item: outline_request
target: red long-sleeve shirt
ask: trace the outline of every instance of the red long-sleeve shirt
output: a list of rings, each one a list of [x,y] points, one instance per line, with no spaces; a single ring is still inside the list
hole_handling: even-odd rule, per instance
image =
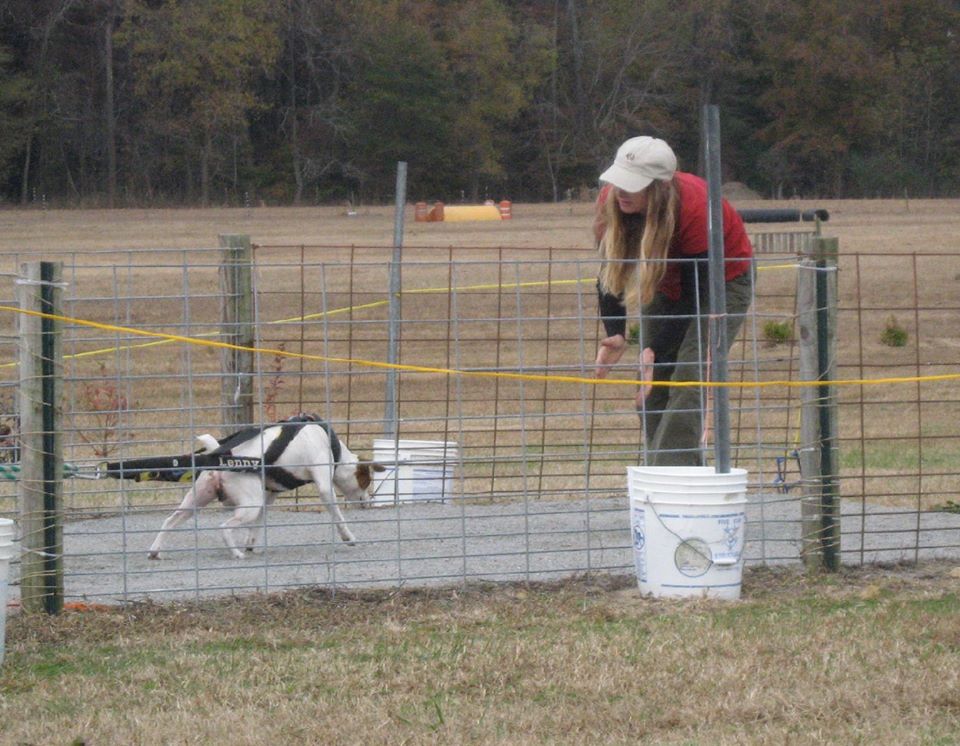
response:
[[[692,174],[678,171],[673,177],[679,193],[679,213],[676,231],[668,252],[668,258],[691,258],[704,255],[708,250],[708,191],[706,181]],[[722,203],[724,232],[725,280],[729,281],[749,271],[753,251],[742,219],[737,211],[724,199]],[[670,262],[658,290],[672,300],[679,300],[684,292],[693,292],[693,288],[683,288],[681,281],[681,262]],[[597,214],[594,226],[595,236],[599,242],[605,228],[602,209],[612,190],[612,185],[606,185],[601,190],[596,203]]]

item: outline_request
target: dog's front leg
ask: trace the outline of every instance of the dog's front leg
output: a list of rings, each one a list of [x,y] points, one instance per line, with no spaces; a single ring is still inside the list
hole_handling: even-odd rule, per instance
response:
[[[356,545],[356,538],[347,524],[336,499],[336,495],[332,494],[327,503],[335,521],[337,529],[342,541],[351,546]]]
[[[348,526],[338,503],[336,493],[334,489],[330,472],[328,467],[311,467],[310,471],[319,493],[327,506],[328,510],[332,516],[341,539],[350,546],[355,545],[356,538]]]

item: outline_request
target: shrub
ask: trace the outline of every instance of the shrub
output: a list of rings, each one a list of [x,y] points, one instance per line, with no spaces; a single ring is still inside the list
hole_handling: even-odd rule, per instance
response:
[[[960,513],[960,504],[952,500],[947,500],[945,503],[933,506],[933,510],[937,511],[953,513]]]
[[[281,343],[277,345],[279,353],[275,353],[271,367],[271,373],[264,384],[262,394],[262,404],[267,422],[277,422],[277,406],[281,390],[284,384],[283,375],[283,368],[285,357],[282,353],[285,351],[285,344]]]
[[[880,341],[886,346],[895,347],[903,347],[907,344],[908,334],[906,330],[899,324],[893,315],[888,320],[886,325],[881,335]]]
[[[19,417],[15,410],[16,406],[14,394],[11,393],[0,395],[0,462],[15,463],[19,461]]]
[[[123,424],[127,413],[131,407],[117,379],[108,377],[105,364],[101,362],[99,366],[99,378],[82,384],[78,397],[80,410],[77,415],[78,436],[89,445],[98,457],[107,457],[117,449],[120,444],[135,437],[133,432],[125,428]],[[134,402],[133,408],[140,406]]]
[[[776,321],[770,320],[765,323],[763,327],[763,336],[766,341],[772,345],[789,343],[793,337],[792,327],[790,323],[786,321]]]

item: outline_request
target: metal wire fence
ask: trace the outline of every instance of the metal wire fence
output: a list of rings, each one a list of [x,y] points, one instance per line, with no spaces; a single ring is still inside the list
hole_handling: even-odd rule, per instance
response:
[[[176,531],[161,561],[148,560],[147,550],[162,520],[180,502],[187,485],[80,478],[101,461],[191,453],[201,432],[223,437],[220,250],[63,252],[65,297],[63,435],[65,460],[76,476],[65,481],[64,569],[67,598],[115,601],[273,590],[302,586],[389,586],[494,580],[535,580],[583,574],[629,572],[633,564],[624,468],[646,458],[634,404],[638,344],[603,386],[591,381],[599,332],[595,295],[596,259],[591,251],[549,248],[420,248],[403,250],[398,366],[387,369],[390,248],[371,246],[258,246],[255,251],[254,422],[267,423],[304,411],[318,413],[361,457],[395,462],[378,485],[377,507],[344,506],[359,543],[346,547],[311,486],[279,498],[261,517],[262,549],[237,562],[223,549],[218,526],[225,516],[211,506]],[[843,255],[841,246],[838,379],[861,382],[840,386],[841,561],[848,563],[913,560],[960,553],[957,417],[960,413],[956,382],[926,377],[956,371],[958,347],[949,335],[957,304],[925,277],[960,276],[960,257],[952,255]],[[798,562],[801,544],[799,388],[754,383],[797,379],[796,288],[798,254],[812,235],[808,230],[755,235],[757,276],[753,305],[729,359],[730,379],[744,385],[730,390],[733,462],[750,473],[746,562],[772,564]],[[15,313],[4,313],[0,431],[0,454],[7,465],[18,462],[16,406],[18,344]],[[15,474],[0,483],[0,513],[17,517]],[[17,268],[22,257],[9,257],[4,305],[13,307]],[[394,375],[396,424],[388,419],[383,392]],[[391,456],[393,428],[398,432],[408,462]]]

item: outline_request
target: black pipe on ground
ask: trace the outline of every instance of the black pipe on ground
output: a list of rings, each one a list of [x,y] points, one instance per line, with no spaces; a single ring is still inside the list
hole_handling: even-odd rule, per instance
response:
[[[817,209],[804,211],[793,209],[745,209],[738,211],[745,223],[775,223],[798,222],[811,222],[818,220],[825,222],[829,220],[829,212],[825,209]]]

